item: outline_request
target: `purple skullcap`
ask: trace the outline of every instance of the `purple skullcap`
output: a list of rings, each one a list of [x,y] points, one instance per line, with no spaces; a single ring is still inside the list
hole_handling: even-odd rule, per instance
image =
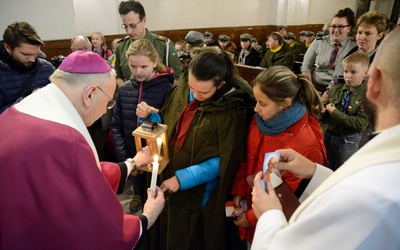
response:
[[[88,74],[104,73],[112,71],[110,65],[101,57],[98,54],[91,51],[80,50],[72,53],[67,56],[62,62],[58,68],[59,69],[65,72],[73,73]]]

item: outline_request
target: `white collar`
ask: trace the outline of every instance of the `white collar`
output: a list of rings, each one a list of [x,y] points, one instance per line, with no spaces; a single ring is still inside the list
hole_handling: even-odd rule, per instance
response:
[[[67,97],[55,84],[51,83],[25,98],[19,103],[14,106],[20,112],[42,119],[65,125],[75,129],[83,136],[91,148],[95,157],[97,164],[100,170],[100,165],[97,152],[90,135],[82,119],[77,111],[71,102]]]

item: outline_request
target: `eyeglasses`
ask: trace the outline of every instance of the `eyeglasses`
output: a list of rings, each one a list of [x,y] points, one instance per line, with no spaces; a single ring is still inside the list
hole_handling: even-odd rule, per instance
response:
[[[105,93],[100,87],[96,86],[104,95],[106,95],[109,100],[107,104],[107,109],[111,109],[115,106],[116,102]]]
[[[129,27],[132,29],[136,29],[141,22],[141,19],[139,22],[135,24],[133,23],[128,25],[122,24],[121,27],[123,29],[127,29]]]
[[[329,26],[329,28],[334,30],[337,29],[341,31],[342,30],[346,27],[351,26],[349,25],[333,25]]]

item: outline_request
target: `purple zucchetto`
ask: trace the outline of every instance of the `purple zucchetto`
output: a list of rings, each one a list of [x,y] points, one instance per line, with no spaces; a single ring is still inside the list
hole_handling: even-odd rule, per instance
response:
[[[72,53],[67,56],[62,62],[58,68],[59,69],[65,72],[73,73],[88,74],[104,73],[112,71],[110,65],[100,56],[98,54],[91,51],[80,50]]]

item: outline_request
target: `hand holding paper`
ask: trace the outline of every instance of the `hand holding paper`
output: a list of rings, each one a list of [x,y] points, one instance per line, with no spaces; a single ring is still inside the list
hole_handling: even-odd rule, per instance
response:
[[[265,182],[266,184],[270,180],[273,187],[274,188],[282,184],[283,183],[282,178],[278,169],[274,169],[274,164],[275,162],[279,162],[280,157],[280,153],[278,152],[273,152],[269,153],[266,153],[264,158],[263,171],[263,180],[262,184],[265,191]]]

